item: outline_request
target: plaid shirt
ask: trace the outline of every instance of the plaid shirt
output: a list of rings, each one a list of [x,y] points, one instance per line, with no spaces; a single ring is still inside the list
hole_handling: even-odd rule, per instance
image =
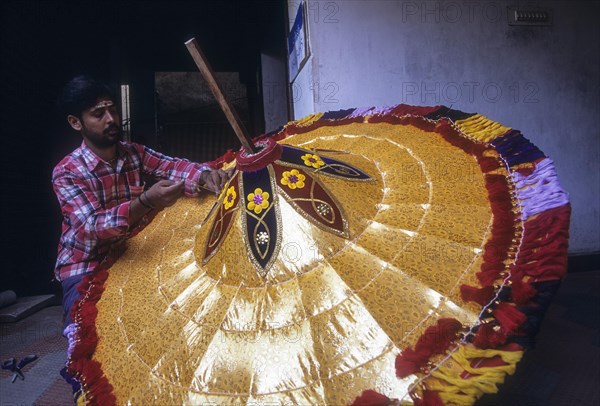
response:
[[[140,195],[144,190],[141,175],[146,174],[163,179],[178,180],[185,179],[185,194],[189,196],[197,195],[198,180],[202,171],[211,169],[209,165],[193,163],[187,160],[168,157],[142,145],[131,143],[119,143],[117,150],[117,161],[115,169],[92,152],[83,142],[80,147],[67,156],[54,168],[52,177],[53,187],[59,201],[63,217],[62,232],[59,243],[55,274],[56,278],[60,281],[72,276],[92,272],[109,254],[122,250],[125,239],[136,232],[147,223],[147,216],[137,225],[131,225],[129,219],[129,208],[131,201]]]

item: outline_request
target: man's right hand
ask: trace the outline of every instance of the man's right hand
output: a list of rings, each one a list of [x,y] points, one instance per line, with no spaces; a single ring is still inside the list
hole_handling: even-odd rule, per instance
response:
[[[172,205],[184,194],[184,180],[178,182],[174,182],[169,180],[160,180],[151,187],[145,192],[145,196],[149,203],[156,209],[162,209]]]

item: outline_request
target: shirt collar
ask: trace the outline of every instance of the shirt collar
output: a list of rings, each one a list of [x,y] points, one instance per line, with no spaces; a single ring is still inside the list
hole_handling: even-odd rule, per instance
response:
[[[81,152],[81,155],[86,165],[90,171],[94,170],[98,164],[103,160],[95,154],[86,144],[83,140],[80,148]],[[124,155],[122,152],[121,154],[122,146],[120,142],[117,145],[117,159],[119,162]]]
[[[86,144],[83,140],[80,148],[81,152],[81,155],[85,163],[89,170],[94,170],[95,168],[101,160]]]

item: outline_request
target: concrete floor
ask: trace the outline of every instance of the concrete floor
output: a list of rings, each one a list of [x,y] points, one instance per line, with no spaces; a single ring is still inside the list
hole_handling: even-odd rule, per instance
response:
[[[11,384],[12,374],[4,369],[0,373],[0,406],[42,405],[46,406],[55,405],[73,405],[70,387],[58,373],[65,366],[67,343],[62,334],[63,319],[61,306],[52,306],[43,309],[24,319],[17,322],[0,324],[0,362],[13,357],[18,361],[27,355],[34,354],[38,356],[38,360],[24,367],[23,372],[25,380],[18,379]]]
[[[600,406],[600,291],[600,271],[571,273],[563,283],[547,313],[535,348],[526,353],[515,374],[507,379],[497,395],[484,397],[478,402],[478,406],[498,405],[523,406]],[[73,405],[70,388],[59,375],[59,370],[63,367],[66,355],[66,341],[62,336],[62,307],[52,305],[16,323],[0,324],[0,361],[13,357],[18,360],[30,354],[38,355],[39,359],[24,368],[25,380],[11,383],[12,374],[4,370],[0,371],[0,406],[35,405],[44,406]]]

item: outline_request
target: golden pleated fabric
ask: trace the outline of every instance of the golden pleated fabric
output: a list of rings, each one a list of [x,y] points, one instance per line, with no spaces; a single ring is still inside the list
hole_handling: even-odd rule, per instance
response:
[[[99,340],[93,359],[100,362],[119,404],[305,404],[349,405],[366,388],[410,402],[407,391],[416,378],[397,379],[393,362],[402,349],[414,345],[425,329],[443,317],[451,317],[467,325],[478,321],[478,306],[461,301],[459,289],[460,284],[477,285],[476,276],[492,219],[484,179],[475,158],[448,143],[438,134],[407,125],[353,123],[318,129],[286,138],[282,143],[308,149],[354,165],[375,179],[370,182],[353,182],[317,175],[318,180],[334,195],[345,213],[351,235],[347,239],[316,227],[280,196],[276,195],[282,221],[282,237],[278,257],[264,278],[248,259],[239,210],[234,214],[231,230],[214,257],[202,266],[202,255],[211,219],[203,223],[216,198],[209,195],[198,199],[185,198],[159,214],[145,230],[129,241],[129,248],[111,269],[99,302],[96,324]]]

